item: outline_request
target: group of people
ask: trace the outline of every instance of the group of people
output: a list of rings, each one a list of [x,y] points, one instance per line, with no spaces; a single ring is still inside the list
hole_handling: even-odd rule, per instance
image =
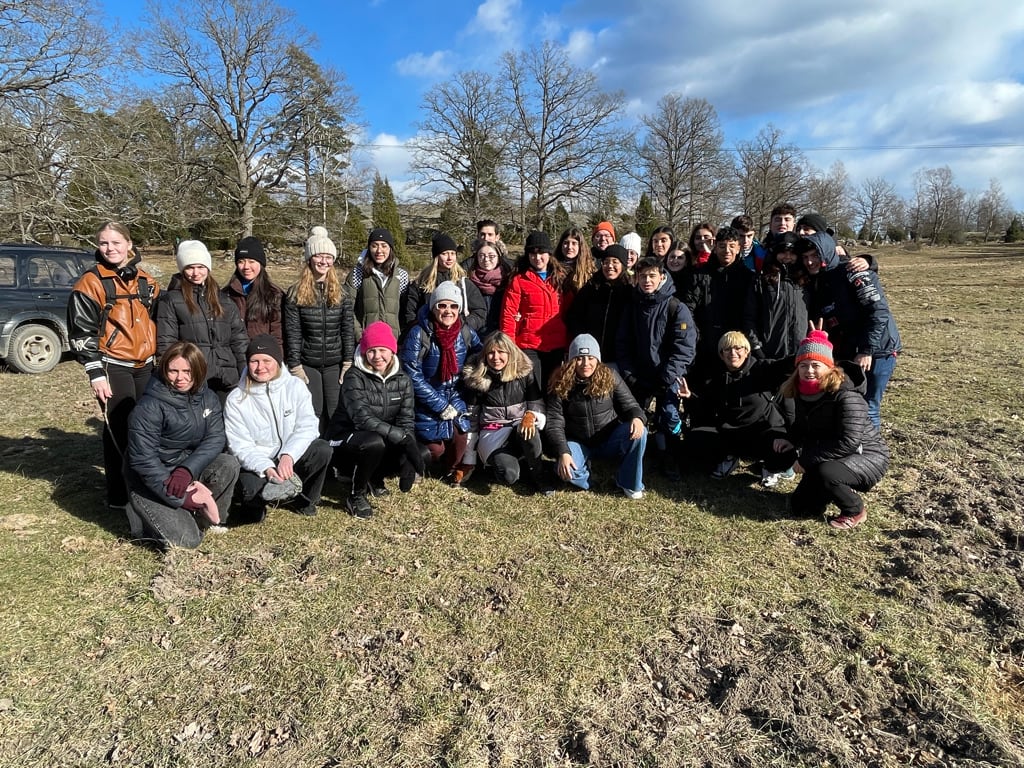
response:
[[[337,250],[326,229],[315,226],[305,244],[305,265],[297,282],[284,291],[270,280],[263,246],[254,236],[241,239],[235,250],[235,273],[222,289],[213,278],[211,254],[199,240],[182,241],[175,252],[178,271],[164,292],[141,267],[127,228],[112,221],[98,231],[96,263],[75,285],[68,311],[72,348],[85,368],[105,418],[104,459],[109,504],[124,509],[134,537],[151,537],[167,545],[193,546],[228,518],[261,521],[269,504],[315,515],[325,480],[332,471],[346,484],[345,506],[352,515],[370,517],[373,498],[388,493],[384,478],[397,475],[399,490],[407,493],[430,468],[456,487],[480,467],[508,486],[523,481],[539,493],[552,494],[559,480],[579,489],[590,488],[595,457],[617,459],[614,482],[629,499],[643,498],[644,459],[650,434],[664,475],[677,479],[682,468],[704,467],[716,479],[728,476],[743,457],[759,461],[765,486],[802,474],[791,504],[796,512],[821,515],[831,502],[840,510],[831,525],[851,529],[867,517],[859,492],[872,487],[887,469],[888,453],[879,431],[881,399],[901,346],[871,257],[846,259],[816,214],[797,219],[790,206],[778,207],[763,246],[746,216],[716,230],[702,223],[680,244],[669,226],[656,228],[645,247],[635,232],[616,242],[613,224],[601,221],[589,235],[570,227],[554,245],[546,232],[529,232],[521,255],[513,261],[494,221],[481,221],[469,256],[460,262],[456,241],[442,233],[433,238],[431,262],[413,278],[401,265],[389,230],[374,228],[356,265],[343,280],[335,267]]]

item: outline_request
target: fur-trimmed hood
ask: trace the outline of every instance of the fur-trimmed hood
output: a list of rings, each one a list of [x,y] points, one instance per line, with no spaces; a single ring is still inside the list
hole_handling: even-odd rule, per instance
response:
[[[465,387],[483,393],[490,391],[495,374],[487,366],[484,354],[482,351],[468,360],[462,371],[462,382]],[[515,346],[506,366],[497,378],[500,382],[508,382],[525,377],[533,373],[533,366],[528,356]]]

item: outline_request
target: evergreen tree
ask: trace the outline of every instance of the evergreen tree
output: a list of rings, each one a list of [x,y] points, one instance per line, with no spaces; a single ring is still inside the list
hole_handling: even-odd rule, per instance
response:
[[[643,242],[647,242],[657,225],[653,205],[650,197],[646,192],[642,194],[635,212],[635,227]]]
[[[1012,220],[1010,225],[1007,230],[1004,241],[1010,243],[1019,242],[1024,240],[1024,227],[1019,216],[1015,216]]]
[[[350,203],[348,207],[348,212],[342,232],[340,261],[347,266],[354,266],[358,260],[362,251],[366,246],[368,231],[364,221],[364,214],[357,205]]]
[[[377,173],[374,180],[372,200],[372,216],[374,227],[382,227],[388,229],[393,237],[397,254],[399,258],[404,254],[405,236],[401,223],[397,206],[393,191],[387,179],[382,177]]]

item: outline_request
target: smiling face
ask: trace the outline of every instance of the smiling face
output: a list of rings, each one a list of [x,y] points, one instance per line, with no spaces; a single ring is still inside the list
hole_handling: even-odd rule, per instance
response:
[[[488,368],[495,372],[499,372],[505,369],[509,360],[509,356],[508,352],[500,347],[495,345],[489,348],[486,353],[485,357]]]
[[[116,268],[122,266],[128,261],[133,242],[114,229],[108,228],[98,232],[98,249],[101,256],[109,265]]]
[[[710,253],[714,247],[715,239],[715,233],[708,229],[699,229],[693,236],[691,245],[695,253],[703,252]]]
[[[394,357],[394,353],[388,347],[370,347],[365,354],[365,362],[370,369],[378,373],[384,373],[389,367]]]
[[[433,313],[435,321],[442,327],[448,328],[454,325],[459,315],[459,305],[451,301],[443,300],[434,305]]]
[[[258,353],[251,356],[248,361],[247,366],[249,375],[252,380],[258,383],[266,383],[276,378],[280,370],[280,366],[274,358],[269,355]]]
[[[333,268],[335,257],[330,254],[322,253],[311,256],[309,260],[309,266],[317,281],[322,281]]]
[[[595,248],[600,249],[606,248],[614,242],[614,237],[607,229],[600,229],[593,234],[592,241]]]
[[[530,253],[528,258],[531,266],[536,272],[543,272],[547,270],[550,260],[550,254],[546,251],[539,251],[535,250]]]
[[[805,381],[820,380],[830,369],[827,365],[817,360],[810,359],[804,360],[798,363],[797,368],[798,375],[801,380]]]
[[[746,361],[749,355],[749,351],[746,347],[738,345],[734,345],[721,350],[720,355],[728,370],[733,371],[740,369]]]
[[[563,241],[562,250],[562,254],[563,258],[570,261],[578,257],[580,252],[580,242],[575,238],[570,236]]]
[[[715,243],[715,252],[721,266],[727,267],[733,264],[738,256],[740,251],[740,246],[738,241],[734,240],[722,240]]]
[[[794,231],[795,225],[795,216],[792,214],[777,214],[771,217],[770,228],[773,233],[778,234]]]
[[[381,265],[390,258],[391,250],[390,246],[386,241],[378,240],[369,244],[368,253],[375,265]]]
[[[490,271],[498,267],[499,261],[499,255],[497,249],[491,245],[483,245],[478,250],[476,256],[476,263],[479,268],[486,271]]]
[[[591,377],[596,370],[598,363],[597,358],[589,355],[582,355],[574,358],[574,368],[576,376],[581,379],[587,379]]]
[[[667,255],[672,242],[670,236],[666,233],[657,233],[652,236],[651,241],[651,251],[654,256],[664,259]]]
[[[183,275],[187,281],[193,285],[200,286],[204,284],[209,274],[209,269],[204,265],[198,264],[186,265],[183,271]]]
[[[262,265],[257,260],[246,258],[236,261],[236,269],[242,281],[247,283],[253,281],[259,275],[262,270]]]
[[[812,275],[818,274],[821,270],[821,257],[815,249],[811,249],[801,254],[801,258],[808,273]]]
[[[612,257],[607,257],[602,259],[601,266],[602,273],[607,280],[613,281],[619,278],[623,274],[624,266],[618,258]]]
[[[193,385],[193,380],[190,363],[184,358],[179,356],[171,360],[167,365],[165,372],[167,383],[174,390],[180,392],[186,392],[190,391]]]
[[[438,268],[449,272],[456,262],[457,254],[455,250],[449,250],[441,252],[437,257]]]
[[[644,294],[651,295],[658,291],[666,278],[664,274],[658,269],[643,269],[637,276],[637,286]]]
[[[665,258],[666,269],[671,272],[677,272],[683,269],[686,265],[686,256],[683,250],[676,249],[667,255],[666,260]]]

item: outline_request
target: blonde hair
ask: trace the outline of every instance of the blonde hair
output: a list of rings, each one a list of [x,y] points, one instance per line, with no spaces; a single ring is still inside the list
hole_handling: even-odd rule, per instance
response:
[[[422,290],[427,293],[432,293],[438,284],[437,280],[438,272],[438,258],[435,257],[419,274],[416,281]],[[460,264],[456,261],[449,270],[449,277],[446,279],[457,284],[466,274]]]
[[[717,349],[719,354],[726,349],[737,346],[746,349],[749,353],[751,349],[751,344],[745,335],[738,331],[729,331],[722,335],[718,343]]]
[[[319,295],[315,285],[317,281],[311,266],[307,260],[307,267],[300,275],[295,292],[296,304],[300,306],[316,306],[319,302]],[[339,306],[342,300],[342,287],[336,271],[333,267],[326,274],[324,285],[324,298],[328,306]]]

